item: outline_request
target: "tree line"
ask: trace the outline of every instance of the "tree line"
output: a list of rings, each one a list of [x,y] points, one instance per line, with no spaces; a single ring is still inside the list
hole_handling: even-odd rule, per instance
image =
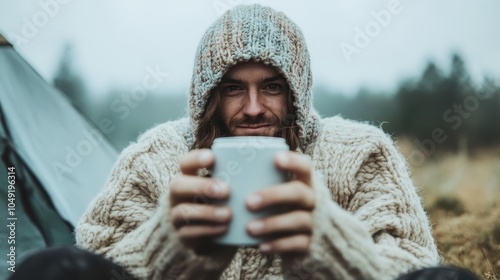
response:
[[[473,152],[478,149],[494,146],[500,144],[500,88],[492,77],[487,77],[479,83],[474,83],[470,76],[460,55],[454,54],[451,58],[451,65],[449,73],[445,73],[433,62],[429,62],[419,77],[410,78],[400,83],[395,92],[373,92],[365,88],[361,89],[354,97],[349,98],[339,94],[331,94],[326,88],[319,88],[315,94],[315,107],[322,116],[331,116],[339,114],[347,118],[363,121],[367,121],[380,126],[385,131],[395,136],[407,136],[416,145],[426,152],[431,152],[455,152],[462,150]]]
[[[320,85],[314,87],[314,106],[323,118],[338,115],[351,119],[368,122],[380,126],[385,132],[397,137],[406,136],[425,153],[430,156],[445,152],[456,152],[462,150],[471,152],[500,144],[500,87],[493,78],[486,78],[478,84],[472,80],[464,62],[460,55],[453,53],[448,73],[443,72],[434,62],[429,62],[420,76],[409,78],[401,82],[394,92],[378,92],[362,87],[355,96],[350,97],[334,92],[328,87]],[[134,141],[139,134],[155,124],[187,115],[187,87],[184,94],[164,94],[156,93],[150,94],[141,102],[129,108],[127,115],[117,114],[111,106],[129,93],[125,90],[116,88],[105,94],[105,98],[90,100],[84,80],[72,63],[71,47],[67,47],[63,53],[53,84],[68,96],[76,107],[96,123],[103,119],[110,120],[116,129],[106,135],[118,149],[124,148],[130,141]]]

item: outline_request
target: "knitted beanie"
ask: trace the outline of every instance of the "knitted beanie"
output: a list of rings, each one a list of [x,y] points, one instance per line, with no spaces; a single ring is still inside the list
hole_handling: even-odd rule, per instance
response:
[[[302,32],[299,27],[282,13],[254,3],[254,5],[240,5],[226,12],[213,23],[205,33],[200,42],[196,54],[190,92],[189,100],[191,123],[195,131],[203,114],[211,90],[216,87],[227,70],[239,62],[252,60],[273,66],[284,75],[294,96],[294,102],[296,117],[296,122],[299,127],[299,136],[303,150],[317,137],[319,123],[319,116],[313,108],[311,92],[312,80],[310,65],[310,59]]]

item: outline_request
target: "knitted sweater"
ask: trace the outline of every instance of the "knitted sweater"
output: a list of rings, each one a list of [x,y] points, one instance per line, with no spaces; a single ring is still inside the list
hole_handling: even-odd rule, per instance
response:
[[[103,190],[89,207],[76,229],[77,246],[102,254],[122,266],[141,279],[217,279],[289,279],[391,279],[402,273],[419,267],[435,265],[439,260],[427,218],[411,181],[404,161],[392,142],[382,131],[369,125],[356,123],[337,117],[321,120],[312,105],[312,78],[309,56],[303,35],[298,26],[282,13],[259,5],[236,7],[226,12],[208,28],[197,49],[189,97],[190,114],[188,118],[162,124],[145,133],[137,142],[123,151]],[[299,129],[300,145],[297,150],[311,157],[314,171],[313,189],[316,195],[312,242],[309,252],[299,255],[261,255],[257,248],[245,246],[232,250],[206,250],[203,254],[183,247],[176,234],[169,219],[168,188],[171,179],[179,173],[179,161],[193,146],[198,126],[205,113],[207,101],[228,69],[239,62],[250,60],[273,66],[281,73],[288,83],[293,98],[294,112],[286,117]]]
[[[317,138],[302,152],[312,159],[314,174],[313,190],[316,194],[316,206],[313,212],[314,224],[312,242],[308,253],[299,255],[279,255],[263,256],[256,248],[247,246],[239,247],[236,252],[214,251],[201,255],[184,247],[179,241],[169,220],[168,189],[169,182],[179,172],[179,159],[189,151],[192,130],[188,118],[162,124],[143,134],[137,142],[124,150],[102,192],[93,202],[76,228],[76,240],[79,247],[99,253],[122,266],[141,279],[216,279],[213,275],[220,275],[221,279],[393,279],[402,273],[421,267],[439,264],[439,258],[428,221],[410,177],[404,160],[390,139],[379,129],[369,125],[346,120],[338,117],[321,120]]]

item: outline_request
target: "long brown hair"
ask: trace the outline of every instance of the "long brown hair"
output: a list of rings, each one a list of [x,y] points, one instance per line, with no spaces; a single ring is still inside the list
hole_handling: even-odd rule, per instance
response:
[[[206,105],[203,115],[198,123],[195,133],[195,140],[192,149],[210,148],[215,138],[231,136],[225,124],[220,117],[220,95],[217,88],[212,91]],[[300,146],[299,133],[299,128],[296,124],[296,109],[293,103],[294,98],[291,89],[288,93],[286,108],[286,113],[284,117],[281,121],[280,127],[274,136],[284,138],[292,151],[294,151]]]

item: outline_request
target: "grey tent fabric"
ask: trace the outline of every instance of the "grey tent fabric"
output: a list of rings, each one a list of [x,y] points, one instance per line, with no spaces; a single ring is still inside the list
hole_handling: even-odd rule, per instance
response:
[[[0,183],[0,219],[5,222],[0,226],[0,253],[3,257],[0,263],[0,279],[5,279],[11,272],[7,271],[10,246],[15,246],[16,267],[29,254],[46,247],[74,244],[73,229],[89,203],[104,184],[106,178],[117,157],[117,152],[99,131],[76,109],[65,95],[49,85],[30,67],[4,38],[0,35]],[[15,167],[15,243],[9,244],[10,231],[7,226],[9,222],[7,178],[8,167]]]
[[[44,81],[11,46],[3,45],[0,49],[0,108],[3,115],[6,133],[21,161],[25,163],[43,187],[60,216],[72,225],[76,224],[90,202],[103,185],[108,174],[117,157],[117,152],[105,138],[102,133],[77,111],[63,94]]]
[[[15,230],[14,239],[9,239],[11,232],[7,227],[0,231],[0,250],[2,257],[15,252],[15,263],[12,264],[6,261],[0,262],[0,279],[4,279],[13,272],[7,270],[10,268],[17,272],[17,268],[24,258],[42,248],[61,245],[69,245],[74,244],[72,231],[73,227],[63,220],[54,209],[42,187],[27,166],[21,162],[18,156],[7,141],[1,141],[0,148],[2,160],[0,162],[0,178],[1,182],[7,182],[8,168],[15,166],[16,187],[15,194]],[[0,188],[0,209],[9,210],[7,196],[7,187]],[[12,221],[8,211],[1,211],[0,219],[8,224]],[[15,246],[15,250],[11,250],[9,246]]]
[[[8,210],[7,189],[8,175],[8,167],[12,167],[6,161],[10,153],[8,152],[10,143],[9,143],[2,125],[0,125],[0,155],[2,160],[0,162],[0,182],[2,182],[0,190],[0,220],[6,222],[0,231],[0,252],[2,256],[5,256],[11,254],[10,249],[11,246],[16,246],[15,256],[16,260],[16,263],[31,252],[41,248],[45,247],[43,237],[40,232],[27,216],[24,210],[23,200],[19,199],[16,200],[16,217],[20,221],[16,221],[15,241],[9,241],[10,230],[7,226],[9,221]],[[10,257],[0,262],[0,279],[5,279],[11,272],[7,270],[10,265],[7,261]],[[3,121],[2,114],[0,114],[0,123],[4,123]]]

